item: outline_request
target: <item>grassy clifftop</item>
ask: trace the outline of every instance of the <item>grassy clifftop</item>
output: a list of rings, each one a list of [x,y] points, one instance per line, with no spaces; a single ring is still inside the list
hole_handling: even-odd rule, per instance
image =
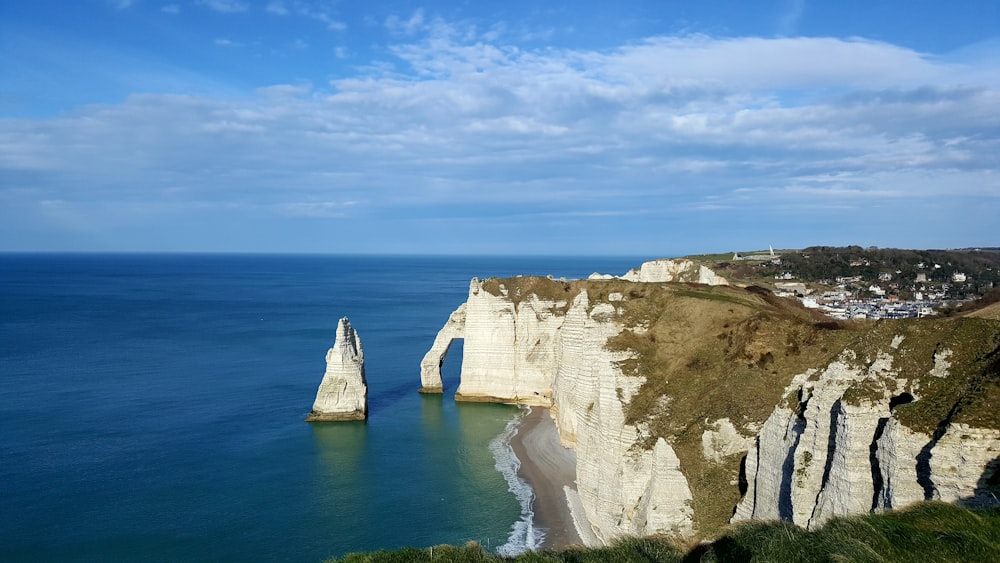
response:
[[[725,533],[710,543],[684,546],[665,538],[629,538],[608,547],[590,549],[572,548],[560,551],[529,552],[513,558],[507,558],[488,553],[475,543],[460,547],[451,546],[351,554],[331,562],[356,563],[462,562],[620,562],[734,562],[757,561],[798,563],[840,561],[888,562],[909,561],[934,561],[994,562],[1000,550],[1000,510],[971,510],[941,503],[925,503],[903,511],[833,519],[819,530],[806,532],[788,523],[753,523],[728,528]]]

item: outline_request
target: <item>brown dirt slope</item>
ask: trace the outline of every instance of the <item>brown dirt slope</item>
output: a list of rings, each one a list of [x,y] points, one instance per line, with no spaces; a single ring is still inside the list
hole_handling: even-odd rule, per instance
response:
[[[978,318],[983,318],[995,320],[1000,320],[1000,301],[984,308],[971,312],[966,316]]]

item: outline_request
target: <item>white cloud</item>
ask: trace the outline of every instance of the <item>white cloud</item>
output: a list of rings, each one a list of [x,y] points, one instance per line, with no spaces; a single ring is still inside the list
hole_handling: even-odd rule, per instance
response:
[[[396,15],[392,15],[387,18],[385,22],[385,26],[392,34],[413,35],[425,29],[425,17],[423,8],[418,8],[406,20]]]
[[[266,11],[278,15],[286,15],[290,12],[284,1],[276,0],[268,3],[266,7]]]
[[[319,22],[325,25],[327,29],[334,31],[345,31],[348,27],[346,23],[334,17],[328,7],[318,3],[301,0],[292,0],[288,1],[276,0],[269,3],[266,7],[266,11],[272,14],[282,16],[286,16],[292,14],[308,18]]]
[[[168,14],[175,15],[179,14],[181,10],[177,4],[167,4],[161,7],[161,11]]]
[[[249,7],[247,3],[236,0],[196,0],[197,4],[208,8],[214,11],[225,14],[240,13],[248,12]]]
[[[277,207],[280,213],[290,216],[297,217],[342,218],[346,216],[346,210],[351,207],[356,205],[360,202],[352,201],[339,202],[325,201],[315,201],[313,202],[291,202],[279,204]]]
[[[882,206],[926,205],[930,213],[943,202],[977,201],[977,209],[1000,211],[1000,77],[983,70],[998,67],[998,59],[983,59],[974,67],[868,40],[659,37],[605,51],[536,49],[486,41],[462,27],[447,28],[415,15],[396,29],[423,29],[424,38],[389,47],[394,60],[376,62],[319,90],[307,84],[269,86],[241,99],[137,94],[121,104],[80,108],[75,114],[45,119],[0,119],[0,194],[7,208],[24,210],[46,200],[50,215],[96,199],[146,203],[131,209],[138,214],[195,194],[198,201],[283,216],[340,218],[394,216],[391,210],[406,209],[407,216],[453,209],[455,215],[590,221],[614,217],[652,218],[683,212],[743,214],[761,218],[780,211],[818,219],[834,209],[865,213]],[[77,185],[80,177],[101,188],[97,194]]]
[[[280,84],[257,89],[257,93],[263,96],[271,98],[284,98],[302,96],[309,94],[312,90],[312,84],[306,84],[292,85],[286,84]]]

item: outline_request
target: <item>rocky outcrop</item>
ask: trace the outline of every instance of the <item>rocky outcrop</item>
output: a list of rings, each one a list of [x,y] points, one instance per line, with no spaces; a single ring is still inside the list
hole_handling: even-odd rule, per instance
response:
[[[655,283],[678,282],[697,283],[707,285],[729,285],[729,281],[711,269],[690,259],[658,259],[645,262],[639,267],[630,270],[622,276],[617,276],[595,272],[587,278],[591,280],[605,280],[620,279],[640,283]]]
[[[313,407],[305,421],[338,421],[365,420],[367,416],[367,386],[361,340],[347,318],[339,319],[334,346],[328,350],[326,357],[326,370],[317,392]]]
[[[467,301],[452,313],[444,328],[439,332],[431,349],[421,361],[421,387],[428,392],[439,391],[442,387],[440,368],[453,341],[459,338],[464,339],[461,381],[455,399],[470,401],[504,401],[548,407],[552,405],[552,386],[557,370],[557,332],[565,317],[558,309],[566,307],[566,300],[556,301],[530,294],[515,304],[506,287],[501,287],[499,296],[483,289],[483,282],[472,278]]]
[[[443,393],[443,385],[441,377],[441,368],[451,346],[456,339],[464,339],[465,335],[466,310],[467,306],[464,302],[451,314],[444,327],[439,331],[431,348],[425,355],[421,363],[421,387],[420,392],[431,393]]]
[[[722,418],[707,426],[711,427],[702,433],[702,455],[707,460],[720,463],[727,457],[746,453],[754,440],[742,435],[732,423],[729,418]]]
[[[535,294],[508,296],[506,287],[500,287],[500,295],[493,295],[473,279],[466,307],[465,335],[461,381],[456,396],[459,400],[502,399],[526,404],[551,406],[552,384],[556,373],[557,331],[565,317],[555,309],[565,307],[566,302],[542,298]]]
[[[657,282],[683,282],[698,283],[708,285],[728,285],[728,281],[704,265],[700,265],[689,259],[660,259],[645,262],[638,268],[630,270],[620,278],[630,281],[646,283]]]

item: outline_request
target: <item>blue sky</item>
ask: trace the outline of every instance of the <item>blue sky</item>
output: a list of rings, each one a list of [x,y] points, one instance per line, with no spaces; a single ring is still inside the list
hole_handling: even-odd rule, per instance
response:
[[[176,251],[675,255],[700,252],[853,244],[923,249],[1000,245],[1000,1],[776,1],[368,2],[306,0],[13,0],[0,3],[0,251]]]

